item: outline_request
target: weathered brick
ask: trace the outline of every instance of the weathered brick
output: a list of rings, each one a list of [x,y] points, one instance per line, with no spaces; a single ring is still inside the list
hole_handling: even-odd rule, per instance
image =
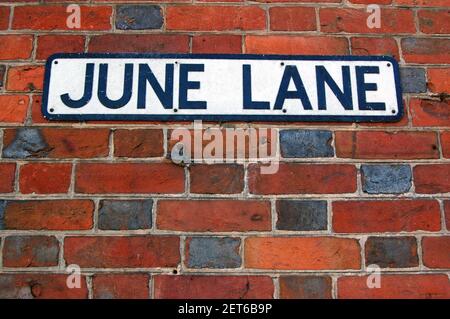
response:
[[[204,164],[196,164],[189,167],[190,175],[190,191],[193,193],[218,194],[231,194],[242,193],[244,186],[244,169],[243,165],[233,164],[210,164],[212,165]]]
[[[270,202],[266,201],[246,200],[191,200],[187,201],[179,200],[158,200],[156,225],[158,229],[185,231],[195,231],[199,232],[216,231],[266,231],[271,229]]]
[[[356,239],[327,237],[250,237],[245,240],[245,267],[253,269],[300,270],[327,270],[350,269],[361,269],[360,247]]]
[[[164,21],[163,20],[162,10],[160,6],[154,5],[121,5],[116,7],[116,18],[115,23],[116,29],[125,30],[131,29],[132,30],[159,29],[162,27]]]
[[[93,225],[93,217],[94,205],[92,201],[88,200],[31,200],[27,201],[7,201],[3,216],[0,220],[0,225],[3,224],[3,229],[14,230],[84,230],[91,229]]]
[[[226,276],[222,275],[208,276],[178,276],[158,275],[154,277],[154,298],[161,299],[272,299],[274,290],[272,279],[267,276]]]
[[[440,220],[440,212],[439,203],[434,200],[420,200],[415,200],[353,201],[337,201],[332,203],[333,215],[333,231],[341,233],[359,233],[382,232],[407,232],[423,230],[424,231],[438,231],[441,229]]]
[[[251,193],[256,194],[327,194],[352,193],[356,191],[356,169],[354,165],[337,164],[333,165],[323,164],[313,164],[315,165],[287,163],[285,164],[280,163],[278,171],[274,174],[262,174],[258,164],[250,164],[248,173],[249,179],[249,188]]]
[[[427,69],[428,77],[428,87],[432,92],[439,93],[450,93],[450,67],[448,68],[429,68]]]
[[[282,276],[279,278],[280,288],[280,299],[332,299],[332,282],[330,277],[320,276]]]
[[[19,129],[8,129],[4,131],[4,140],[5,148],[3,152],[3,156],[9,158],[26,158],[30,157],[49,158],[81,158],[104,157],[108,155],[109,129],[73,129],[69,128],[65,129],[49,128],[21,128]]]
[[[444,200],[444,207],[445,217],[445,221],[447,229],[448,230],[450,230],[450,200],[446,200],[445,202]]]
[[[104,230],[126,230],[149,229],[152,227],[152,212],[153,200],[149,199],[147,200],[104,200],[100,201],[98,217],[98,228]]]
[[[21,29],[44,30],[71,30],[67,24],[68,13],[66,11],[67,7],[63,5],[52,5],[48,6],[19,6],[15,7],[12,25],[12,29],[17,30]],[[81,19],[80,28],[76,31],[93,30],[111,30],[111,21],[112,7],[108,6],[80,6]]]
[[[337,284],[338,298],[349,299],[349,298],[360,299],[416,299],[443,298],[448,299],[450,296],[450,285],[449,280],[446,274],[413,274],[399,275],[383,274],[381,278],[381,284],[380,288],[374,289],[367,286],[368,276],[346,276],[338,278]]]
[[[441,134],[440,139],[442,148],[443,156],[446,158],[450,158],[450,131],[443,131],[445,132],[441,132]]]
[[[410,190],[412,182],[412,174],[410,166],[406,165],[396,165],[383,164],[379,165],[361,165],[361,175],[363,191],[370,194],[396,194],[405,193]]]
[[[447,9],[443,10],[418,10],[419,27],[421,32],[429,34],[450,34],[450,12],[447,7]],[[448,2],[446,6],[448,7]]]
[[[399,52],[397,42],[392,38],[382,37],[384,38],[364,37],[352,37],[351,40],[352,54],[357,55],[386,55],[393,56],[397,60],[399,60]]]
[[[71,180],[72,164],[68,163],[31,163],[20,166],[20,173],[19,186],[21,194],[48,194],[67,193],[69,189]]]
[[[419,165],[415,166],[413,170],[415,189],[416,193],[424,193],[428,194],[441,193],[445,193],[450,192],[450,164],[438,164],[434,165]]]
[[[437,145],[437,135],[433,132],[404,132],[400,131],[396,132],[370,131],[337,131],[335,135],[336,155],[339,157],[348,158],[371,159],[418,159],[439,158],[439,151]]]
[[[0,117],[0,122],[5,123],[24,123],[27,113],[29,102],[29,97],[25,95],[0,95],[0,104],[1,108]],[[1,69],[0,71],[0,79],[2,79]]]
[[[415,7],[417,6],[420,7],[424,6],[427,7],[444,7],[448,5],[448,1],[446,0],[394,0],[396,5],[403,5]]]
[[[450,236],[444,236],[440,237],[423,237],[422,240],[423,262],[426,267],[431,268],[443,268],[447,269],[450,268]]]
[[[423,38],[405,38],[401,40],[401,44],[403,56],[406,62],[411,63],[431,63],[435,64],[439,63],[443,63],[447,64],[450,63],[450,39],[440,38],[432,38],[427,37]]]
[[[413,11],[406,9],[396,9],[398,8],[381,9],[382,22],[380,28],[368,28],[367,19],[372,14],[365,9],[341,8],[320,8],[319,12],[320,20],[320,30],[323,32],[336,32],[359,33],[415,33],[414,16]]]
[[[327,201],[293,200],[280,200],[276,202],[277,214],[277,221],[276,228],[279,230],[306,231],[327,230]]]
[[[410,101],[410,111],[412,116],[412,120],[413,126],[446,126],[450,127],[450,98],[441,100],[422,99],[412,98]]]
[[[2,50],[0,50],[0,60],[17,60],[30,59],[33,47],[33,36],[29,35],[0,35],[0,43],[2,43]]]
[[[149,276],[146,274],[95,274],[92,279],[93,287],[93,298],[98,299],[149,299]]]
[[[58,265],[59,247],[59,243],[55,236],[9,236],[5,239],[3,251],[3,267],[49,267]]]
[[[2,6],[1,8],[0,6],[0,28],[1,30],[5,30],[8,28],[9,24],[10,8],[6,6]]]
[[[85,40],[85,36],[75,35],[55,35],[52,34],[48,35],[44,35],[38,36],[37,41],[37,45],[36,58],[39,60],[45,60],[51,55],[57,53],[79,53],[84,52]]]
[[[247,31],[248,30],[262,30],[266,28],[265,11],[261,8],[254,6],[209,6],[181,5],[179,6],[169,6],[166,10],[166,29],[171,30],[202,31],[214,31],[237,30]]]
[[[333,147],[331,146],[332,140],[332,135],[331,131],[319,130],[280,130],[280,141],[281,155],[286,158],[304,158],[327,157],[333,157],[334,153]]]
[[[130,130],[120,129],[115,131],[114,136],[114,150],[115,156],[124,157],[142,158],[149,157],[158,157],[163,156],[164,152],[163,139],[164,141],[162,129],[140,129]]]
[[[67,264],[76,264],[81,267],[98,268],[129,268],[170,267],[177,267],[180,261],[179,244],[179,238],[174,236],[85,236],[83,237],[66,237],[64,241],[64,257]]]
[[[269,9],[270,23],[270,29],[274,31],[312,31],[317,29],[316,22],[315,9],[312,7],[272,7]]]
[[[425,72],[425,69],[421,68],[407,67],[400,67],[401,84],[403,93],[422,93],[427,92]]]
[[[366,266],[375,264],[382,268],[401,268],[416,267],[418,266],[417,243],[415,237],[369,237],[365,244],[365,256]]]
[[[0,298],[5,299],[59,299],[88,299],[88,291],[86,283],[86,278],[82,275],[80,278],[81,287],[78,289],[69,289],[67,286],[67,274],[0,274]]]
[[[40,91],[43,89],[44,67],[42,66],[29,65],[25,66],[20,66],[10,67],[8,71],[8,76],[7,80],[6,89],[12,91],[20,91],[27,92]]]
[[[14,191],[14,181],[15,177],[16,165],[15,163],[1,163],[0,166],[0,193],[9,193]]]
[[[251,35],[247,35],[245,38],[245,53],[266,54],[292,54],[315,55],[345,55],[349,53],[348,43],[347,39],[340,37],[310,36],[298,36],[276,35],[263,36]]]
[[[4,81],[6,69],[6,66],[4,65],[0,65],[0,89],[3,88]]]
[[[82,163],[77,165],[75,189],[77,193],[90,193],[88,194],[104,193],[180,193],[184,191],[184,171],[182,167],[173,164],[159,163],[115,163],[111,164],[101,163]]]
[[[237,268],[241,266],[241,257],[239,253],[240,245],[240,238],[222,237],[191,237],[186,240],[186,265],[190,268]]]
[[[147,53],[185,53],[189,52],[189,36],[185,35],[153,34],[106,34],[100,35],[92,36],[89,43],[88,51],[96,53],[103,52],[107,53],[112,51],[126,53],[130,52]]]
[[[194,35],[192,38],[192,53],[242,53],[242,36],[238,35]]]

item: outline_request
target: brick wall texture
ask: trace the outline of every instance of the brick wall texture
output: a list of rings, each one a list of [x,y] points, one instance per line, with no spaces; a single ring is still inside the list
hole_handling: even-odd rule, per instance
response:
[[[0,298],[450,298],[450,0],[193,0],[156,1],[136,0],[0,0]],[[154,122],[58,122],[45,120],[40,111],[45,59],[55,52],[230,53],[322,55],[393,55],[400,63],[406,115],[397,123],[231,123],[237,127],[274,127],[279,137],[276,146],[282,157],[278,173],[261,175],[258,164],[243,163],[176,165],[168,158],[171,150],[170,131],[180,123]],[[66,267],[72,263],[82,267],[80,289],[66,288]],[[66,23],[68,5],[75,3],[81,7],[81,28],[69,29]],[[367,288],[367,267],[373,263],[382,268],[381,288]],[[378,4],[381,9],[381,27],[370,29],[366,24],[368,4]]]

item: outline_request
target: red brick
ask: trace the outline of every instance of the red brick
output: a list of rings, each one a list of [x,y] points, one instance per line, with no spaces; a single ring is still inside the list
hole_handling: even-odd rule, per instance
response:
[[[24,123],[25,119],[26,119],[27,111],[29,103],[29,97],[25,95],[0,95],[0,122],[5,123]]]
[[[101,193],[180,193],[184,191],[184,171],[182,167],[173,164],[159,163],[116,163],[112,164],[94,163],[82,163],[77,166],[76,173],[76,184],[75,188],[77,193],[88,193],[92,194]]]
[[[442,100],[420,99],[414,98],[410,100],[410,109],[412,117],[412,122],[413,126],[445,126],[450,127],[450,99]]]
[[[322,276],[301,276],[291,275],[289,276],[282,276],[279,278],[280,286],[280,299],[332,299],[332,281],[330,277]]]
[[[125,53],[129,52],[150,53],[185,53],[189,52],[189,37],[186,35],[177,35],[141,34],[137,35],[123,34],[108,34],[104,35],[92,36],[89,43],[88,52],[121,52]]]
[[[42,137],[47,145],[43,150],[32,155],[32,157],[59,158],[87,158],[104,157],[108,155],[109,151],[108,145],[109,137],[109,129],[75,129],[69,128],[65,129],[53,128],[43,128],[39,130]],[[6,148],[14,141],[17,135],[17,129],[6,129],[4,132],[4,144]]]
[[[88,200],[31,200],[29,201],[8,201],[4,213],[3,223],[5,229],[26,230],[84,230],[91,229],[93,225],[93,219],[94,205],[92,201]]]
[[[265,12],[263,9],[255,6],[205,6],[183,5],[181,6],[169,6],[166,10],[166,29],[171,30],[204,31],[247,30],[262,30],[266,28]]]
[[[93,276],[93,297],[96,299],[149,299],[149,276],[146,274],[97,274]]]
[[[140,158],[149,157],[158,157],[163,156],[164,152],[163,145],[164,138],[163,137],[163,131],[159,129],[141,129],[129,130],[121,129],[114,132],[114,156]]]
[[[423,237],[422,241],[423,261],[424,265],[429,268],[450,268],[450,236],[444,236],[440,237]]]
[[[399,52],[398,48],[397,43],[393,38],[389,38],[383,37],[384,38],[364,37],[356,37],[351,39],[352,55],[386,55],[393,56],[397,60],[399,60]]]
[[[413,170],[415,189],[416,193],[424,193],[428,194],[439,193],[445,193],[450,192],[450,164],[438,164],[434,165],[419,165],[415,166]]]
[[[154,298],[161,299],[269,299],[273,298],[274,289],[272,279],[267,276],[198,276],[177,276],[159,275],[154,277]]]
[[[349,0],[350,3],[359,4],[390,4],[394,1],[392,0]]]
[[[406,9],[381,9],[381,28],[372,28],[372,29],[367,26],[367,19],[373,13],[367,12],[366,8],[362,9],[342,8],[321,8],[319,11],[321,32],[326,32],[369,33],[415,33],[414,14],[412,10]]]
[[[0,166],[0,193],[9,193],[14,191],[14,184],[16,165],[15,163],[1,163]]]
[[[351,193],[356,192],[356,168],[352,165],[340,165],[316,164],[312,165],[308,164],[280,163],[278,172],[271,174],[262,174],[260,170],[261,166],[256,164],[250,164],[248,175],[250,192],[254,194],[328,194]]]
[[[418,6],[435,7],[447,7],[448,5],[448,0],[394,0],[395,4],[400,5],[406,5],[414,7]]]
[[[367,284],[368,276],[347,276],[338,278],[337,284],[338,298],[349,299],[349,298],[360,299],[418,299],[443,298],[448,299],[450,296],[450,286],[448,277],[444,274],[433,274],[427,275],[423,274],[403,275],[397,275],[383,274],[381,277],[381,284],[380,288],[369,288]]]
[[[361,265],[360,248],[358,240],[345,238],[319,237],[250,237],[245,240],[245,268],[288,270],[327,270],[350,269],[360,269]]]
[[[84,48],[85,40],[84,36],[72,35],[43,35],[38,37],[36,56],[37,59],[41,60],[45,60],[51,55],[55,53],[80,53],[84,52]]]
[[[22,66],[10,67],[8,71],[8,75],[6,89],[13,91],[22,91],[26,92],[30,91],[43,90],[44,66],[33,66],[29,65],[27,66]]]
[[[2,48],[0,51],[0,60],[17,60],[30,59],[33,47],[33,36],[29,35],[0,35],[0,43],[2,43]]]
[[[16,299],[21,298],[54,299],[88,299],[88,292],[85,275],[80,277],[81,287],[78,289],[72,289],[68,288],[66,283],[67,279],[67,274],[0,274],[0,298]]]
[[[9,24],[10,8],[5,6],[1,6],[3,7],[0,7],[0,29],[3,30],[9,29],[8,28]]]
[[[450,93],[450,68],[428,68],[427,75],[428,73],[428,82],[427,84],[430,91],[437,93],[444,93],[442,92]]]
[[[55,236],[10,236],[5,239],[3,251],[3,267],[49,267],[58,265],[59,249],[59,243]]]
[[[316,23],[316,19],[315,10],[313,7],[272,7],[269,9],[270,21],[270,29],[274,31],[312,31],[317,29]]]
[[[93,30],[111,30],[111,23],[112,7],[108,6],[80,6],[81,12],[81,23],[79,29],[70,29],[67,25],[67,19],[70,14],[66,12],[67,6],[61,5],[53,5],[49,6],[17,6],[14,10],[14,16],[12,25],[12,29],[51,30],[70,30],[74,31]]]
[[[301,1],[297,0],[255,0],[255,2],[268,3],[288,3],[292,2],[297,3],[299,2],[304,3],[315,3],[313,4],[320,3],[339,3],[343,0],[302,0]]]
[[[437,135],[433,132],[409,132],[403,131],[394,132],[372,131],[337,131],[335,137],[336,153],[338,157],[347,158],[374,159],[416,159],[439,158],[439,151],[437,145]]]
[[[332,223],[334,231],[340,233],[361,233],[384,232],[407,232],[423,230],[424,231],[438,231],[441,229],[440,218],[440,210],[439,203],[434,200],[393,200],[363,201],[336,201],[332,203],[333,215],[333,219]]]
[[[450,230],[450,200],[448,200],[444,201],[445,221],[447,230]]]
[[[438,63],[446,64],[450,63],[450,39],[440,38],[405,38],[401,40],[402,53],[405,61],[409,63],[425,63],[440,64]]]
[[[419,10],[418,15],[420,30],[421,32],[429,34],[446,34],[450,33],[450,10]]]
[[[446,158],[450,158],[450,131],[444,131],[446,132],[441,132],[441,134],[440,139],[442,148],[443,156]]]
[[[242,53],[242,37],[239,35],[198,35],[192,37],[192,53]]]
[[[156,225],[158,229],[174,230],[179,231],[196,231],[200,232],[213,231],[225,232],[230,231],[267,231],[271,229],[270,201],[244,200],[191,200],[187,201],[179,200],[158,200]]]
[[[64,243],[64,256],[67,264],[76,264],[81,267],[92,268],[125,268],[176,267],[180,261],[179,244],[179,238],[174,236],[86,236],[82,237],[66,237]]]
[[[347,39],[339,37],[309,36],[295,36],[279,35],[263,36],[249,35],[245,37],[246,53],[265,54],[292,54],[315,55],[330,55],[334,54],[339,55],[345,55],[349,53],[348,44]]]
[[[48,194],[67,193],[69,189],[72,169],[72,164],[68,163],[29,163],[20,167],[20,192],[23,194]]]
[[[229,194],[242,193],[244,186],[244,169],[243,165],[223,164],[212,165],[204,164],[194,165],[190,167],[190,184],[192,193],[219,194]]]

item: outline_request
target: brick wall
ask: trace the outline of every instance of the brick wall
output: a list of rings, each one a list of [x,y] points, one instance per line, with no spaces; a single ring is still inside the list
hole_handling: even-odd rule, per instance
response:
[[[239,298],[411,298],[450,298],[450,109],[449,105],[450,23],[450,0],[259,0],[250,2],[235,0],[181,0],[159,2],[140,0],[0,0],[0,217],[0,297],[75,298],[131,297],[136,298],[216,297]],[[56,52],[235,53],[359,55],[392,55],[400,62],[406,114],[399,123],[364,124],[340,123],[277,123],[277,147],[283,159],[278,172],[272,175],[261,175],[257,164],[176,165],[168,158],[172,144],[167,138],[178,123],[50,122],[42,117],[40,107],[45,58]],[[66,266],[77,263],[82,269],[80,289],[66,288]],[[78,3],[81,8],[81,29],[67,28],[67,4]],[[366,4],[380,4],[382,28],[368,29]],[[373,263],[382,268],[381,288],[367,288],[367,267]],[[252,123],[251,127],[269,127],[264,123]]]

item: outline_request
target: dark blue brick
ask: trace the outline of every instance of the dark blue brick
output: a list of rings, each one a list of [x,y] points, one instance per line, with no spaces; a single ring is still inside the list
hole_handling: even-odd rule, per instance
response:
[[[375,264],[382,268],[405,268],[418,266],[417,244],[415,237],[369,237],[366,242],[365,246],[366,264],[367,265]]]
[[[403,93],[423,93],[427,92],[426,78],[425,73],[425,69],[420,68],[405,67],[407,68],[400,68],[400,72],[402,89]]]
[[[117,7],[116,22],[116,29],[126,30],[130,29],[133,30],[156,29],[160,29],[163,24],[163,20],[162,11],[160,7],[156,5],[125,5]]]
[[[304,231],[327,230],[327,201],[284,200],[277,201],[277,214],[278,218],[276,228],[279,230]]]
[[[99,229],[106,230],[129,230],[148,229],[152,227],[152,211],[153,201],[149,199],[150,200],[103,200],[100,204],[98,223]]]
[[[5,229],[4,224],[4,213],[6,205],[6,201],[0,200],[0,230],[1,230]]]
[[[201,237],[194,237],[188,240],[187,266],[191,268],[238,268],[241,264],[241,258],[239,253],[240,239],[234,238],[223,238]]]
[[[332,139],[332,134],[330,131],[320,130],[281,130],[280,135],[281,155],[286,158],[304,158],[327,157],[331,157],[335,154],[331,145]]]
[[[5,71],[5,67],[4,65],[0,65],[0,88],[4,87],[3,86],[3,83]]]
[[[41,134],[40,130],[35,128],[22,128],[17,130],[17,133],[14,139],[7,147],[3,149],[3,158],[19,158],[21,159],[31,157],[45,157],[50,149]]]
[[[390,165],[384,164],[382,165],[362,165],[361,167],[363,191],[370,194],[396,194],[408,192],[411,187],[411,168],[407,165]]]

